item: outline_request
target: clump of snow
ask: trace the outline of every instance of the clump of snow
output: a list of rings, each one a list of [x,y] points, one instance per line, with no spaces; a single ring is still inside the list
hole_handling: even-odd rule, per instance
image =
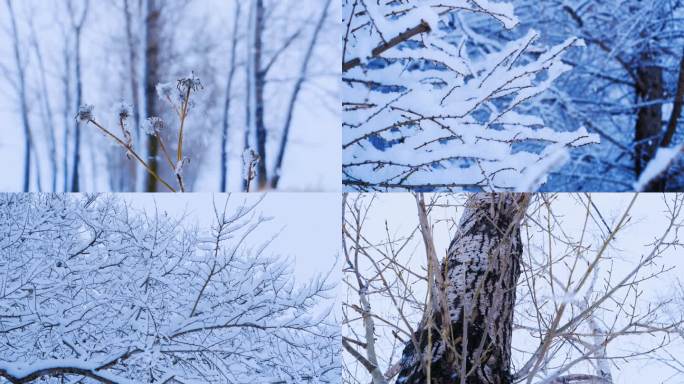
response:
[[[634,185],[636,191],[641,191],[645,189],[648,184],[666,170],[669,166],[682,151],[683,145],[679,145],[672,148],[661,148],[657,151],[655,156],[648,164],[640,176],[638,181]]]
[[[176,165],[174,171],[177,176],[182,177],[183,175],[183,170],[186,164],[187,165],[190,161],[190,159],[186,157],[176,163]]]
[[[568,161],[570,157],[569,153],[566,149],[562,148],[543,158],[535,164],[529,167],[523,172],[522,177],[518,186],[516,189],[519,192],[530,192],[537,191],[547,180],[549,173],[558,168]]]

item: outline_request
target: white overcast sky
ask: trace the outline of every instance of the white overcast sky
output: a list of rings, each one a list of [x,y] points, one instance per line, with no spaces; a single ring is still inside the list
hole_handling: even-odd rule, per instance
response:
[[[271,254],[292,257],[295,262],[294,269],[297,279],[308,278],[317,273],[326,273],[334,267],[340,247],[341,197],[335,193],[273,193],[266,195],[258,210],[265,216],[272,217],[272,221],[264,224],[258,235],[251,238],[256,242],[265,240],[277,232],[282,231],[269,248]],[[161,210],[175,216],[187,214],[187,223],[197,224],[201,228],[208,228],[214,217],[212,199],[216,200],[217,204],[223,204],[227,195],[217,194],[139,194],[117,194],[136,208],[150,211],[155,209],[155,204]],[[230,198],[234,207],[245,200],[249,203],[259,199],[260,194],[232,194]],[[339,268],[335,268],[333,279],[339,279]]]

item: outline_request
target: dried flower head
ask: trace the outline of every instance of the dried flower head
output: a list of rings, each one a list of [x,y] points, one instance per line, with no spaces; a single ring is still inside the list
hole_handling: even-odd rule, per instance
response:
[[[196,91],[203,89],[203,87],[199,78],[195,76],[194,71],[187,77],[178,80],[177,88],[180,92],[185,93],[189,90]]]
[[[146,134],[153,136],[159,134],[164,127],[164,122],[161,118],[157,117],[149,117],[143,124],[143,129]]]
[[[77,118],[80,122],[82,122],[86,123],[94,119],[93,111],[95,106],[91,105],[85,104],[80,106],[78,111]]]
[[[114,110],[116,114],[121,121],[124,121],[128,119],[132,114],[132,109],[133,109],[132,105],[126,103],[122,101],[120,102],[115,104],[114,106]]]
[[[173,97],[174,87],[172,83],[161,83],[157,84],[156,89],[158,95],[160,99],[165,100],[169,99]]]

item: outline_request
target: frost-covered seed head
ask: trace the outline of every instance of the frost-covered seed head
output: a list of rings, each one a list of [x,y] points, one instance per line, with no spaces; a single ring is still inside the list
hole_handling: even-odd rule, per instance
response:
[[[193,70],[188,77],[179,79],[178,82],[177,87],[179,91],[185,93],[189,90],[196,91],[203,89],[203,87],[199,78],[195,76],[194,72]]]
[[[132,109],[133,109],[132,105],[126,103],[122,101],[114,105],[114,110],[116,114],[119,118],[121,120],[127,120],[132,114]]]
[[[143,124],[143,129],[146,134],[153,136],[160,133],[164,126],[164,122],[161,118],[157,117],[149,117]]]
[[[82,122],[86,123],[94,119],[93,111],[95,106],[91,105],[85,104],[80,106],[78,111],[77,118],[80,122]]]
[[[158,95],[160,99],[165,100],[172,97],[173,95],[174,87],[172,83],[161,83],[157,84],[156,89]]]

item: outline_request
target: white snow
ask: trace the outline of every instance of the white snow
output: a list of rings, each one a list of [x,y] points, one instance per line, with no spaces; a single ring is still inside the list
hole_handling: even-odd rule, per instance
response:
[[[583,128],[572,131],[559,130],[547,126],[542,118],[535,113],[537,99],[562,75],[572,68],[561,60],[568,48],[584,43],[576,38],[568,38],[553,47],[536,46],[540,34],[530,29],[523,36],[501,45],[501,50],[474,55],[468,53],[469,36],[460,36],[458,31],[433,27],[431,32],[415,37],[425,46],[407,47],[399,44],[381,55],[390,61],[381,69],[356,67],[343,74],[343,103],[362,106],[344,111],[342,139],[344,181],[350,184],[349,189],[356,189],[354,182],[361,181],[361,189],[401,190],[405,188],[456,189],[495,191],[520,189],[522,181],[538,185],[547,179],[540,171],[549,171],[562,165],[570,157],[550,154],[600,142],[598,135],[589,133]],[[352,21],[352,28],[359,28],[364,32],[355,32],[349,44],[352,58],[356,45],[368,48],[368,39],[380,44],[432,12],[451,6],[457,15],[473,6],[470,2],[453,0],[406,5],[391,3],[363,2],[370,13],[367,17],[356,16]],[[508,28],[518,23],[510,4],[480,1],[476,3],[478,12],[500,21]],[[426,60],[443,68],[411,69],[409,63],[422,64]],[[395,88],[382,92],[368,88],[368,83]],[[540,53],[534,61],[524,54],[533,48]],[[447,20],[450,12],[442,12],[439,17]],[[460,38],[460,44],[454,44],[455,36]]]
[[[641,191],[654,179],[659,175],[664,172],[682,151],[683,145],[679,145],[671,148],[659,148],[654,157],[648,164],[641,174],[638,181],[634,185],[635,191]]]

